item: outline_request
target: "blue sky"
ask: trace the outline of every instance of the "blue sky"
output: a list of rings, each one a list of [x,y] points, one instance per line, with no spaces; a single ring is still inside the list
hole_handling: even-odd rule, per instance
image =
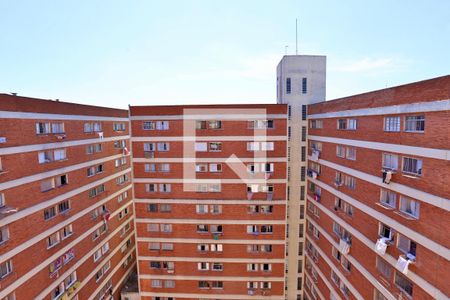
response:
[[[20,95],[125,108],[128,104],[139,105],[198,103],[275,103],[275,68],[288,46],[288,54],[295,53],[295,18],[299,18],[299,54],[327,55],[327,99],[334,98],[449,74],[450,66],[450,1],[446,0],[389,0],[367,1],[354,0],[338,1],[229,0],[141,1],[24,1],[0,0],[0,92],[16,92]]]

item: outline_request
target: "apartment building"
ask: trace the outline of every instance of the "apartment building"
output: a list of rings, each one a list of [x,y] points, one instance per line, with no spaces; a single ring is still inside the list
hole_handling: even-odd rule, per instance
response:
[[[309,128],[307,214],[305,299],[448,299],[450,295],[450,250],[449,219],[450,199],[449,130],[450,86],[450,76],[433,79],[315,104],[308,106]]]
[[[0,299],[79,299],[171,300],[188,299],[267,299],[274,300],[325,299],[341,300],[354,299],[448,299],[450,295],[449,276],[450,241],[448,233],[450,200],[449,136],[450,76],[442,77],[325,102],[326,57],[322,56],[293,55],[283,57],[277,68],[277,104],[154,106],[130,106],[129,111],[0,94],[0,263]],[[131,275],[136,268],[138,277]]]
[[[22,97],[0,93],[0,299],[80,299],[118,299],[122,284],[135,263],[135,250],[131,174],[129,121],[127,110],[122,110]]]
[[[284,281],[286,214],[287,106],[283,104],[266,105],[130,106],[133,155],[138,270],[140,295],[141,299],[157,300],[182,299],[284,299]]]

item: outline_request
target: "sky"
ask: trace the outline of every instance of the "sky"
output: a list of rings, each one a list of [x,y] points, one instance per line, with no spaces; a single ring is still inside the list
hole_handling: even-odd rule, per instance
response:
[[[24,96],[122,108],[132,105],[145,105],[223,103],[276,103],[276,66],[284,54],[295,54],[295,18],[299,20],[299,54],[327,55],[327,100],[450,74],[450,0],[382,0],[372,1],[350,0],[343,1],[333,0],[288,1],[284,0],[170,0],[123,1],[111,0],[48,1],[0,0],[0,93],[14,92]]]

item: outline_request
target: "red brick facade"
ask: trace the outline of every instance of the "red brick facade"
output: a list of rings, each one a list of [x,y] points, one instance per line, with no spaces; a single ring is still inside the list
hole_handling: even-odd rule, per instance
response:
[[[450,225],[448,215],[450,169],[448,159],[449,140],[448,136],[450,76],[434,79],[316,104],[309,106],[309,154],[319,147],[319,160],[310,156],[309,167],[317,170],[320,165],[320,174],[309,177],[307,221],[307,266],[306,298],[311,299],[320,292],[324,297],[336,299],[397,299],[401,296],[405,299],[445,299],[450,296],[450,291],[447,279],[450,275],[449,252],[450,240],[447,232]],[[340,240],[349,236],[338,232],[337,224],[351,234],[350,253],[337,256],[332,247],[339,247]],[[391,238],[385,254],[375,251],[375,244],[383,235],[382,228],[383,224],[391,229]],[[388,170],[388,156],[396,161],[390,183],[383,183],[382,172]],[[405,258],[408,252],[410,264],[404,274],[396,267],[399,257]],[[386,191],[396,196],[394,202],[382,203],[381,199]],[[356,186],[348,186],[345,181],[346,175],[354,178]],[[345,120],[347,129],[339,129],[339,120]],[[342,184],[336,184],[337,172],[341,172]],[[332,278],[332,269],[337,275],[337,284]],[[420,169],[415,175],[410,169],[415,167]],[[345,269],[347,259],[350,263],[350,271]],[[351,124],[356,121],[356,129]],[[348,294],[343,293],[348,287]],[[396,125],[385,125],[390,122]]]

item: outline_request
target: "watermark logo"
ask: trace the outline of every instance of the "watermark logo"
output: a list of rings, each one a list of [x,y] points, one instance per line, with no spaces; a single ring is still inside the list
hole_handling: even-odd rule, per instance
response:
[[[268,120],[266,108],[244,108],[240,109],[234,108],[197,108],[183,110],[183,190],[190,192],[205,192],[220,191],[223,183],[239,181],[247,184],[249,193],[256,192],[265,187],[273,171],[273,164],[267,163],[267,151],[274,151],[274,142],[267,139],[267,128],[273,126],[273,121]],[[218,164],[225,165],[237,175],[226,179],[197,179],[197,172],[222,172],[223,167],[218,168]],[[233,123],[225,128],[223,122],[240,121],[240,123]],[[223,134],[225,129],[228,134]],[[250,133],[245,136],[245,132]]]

